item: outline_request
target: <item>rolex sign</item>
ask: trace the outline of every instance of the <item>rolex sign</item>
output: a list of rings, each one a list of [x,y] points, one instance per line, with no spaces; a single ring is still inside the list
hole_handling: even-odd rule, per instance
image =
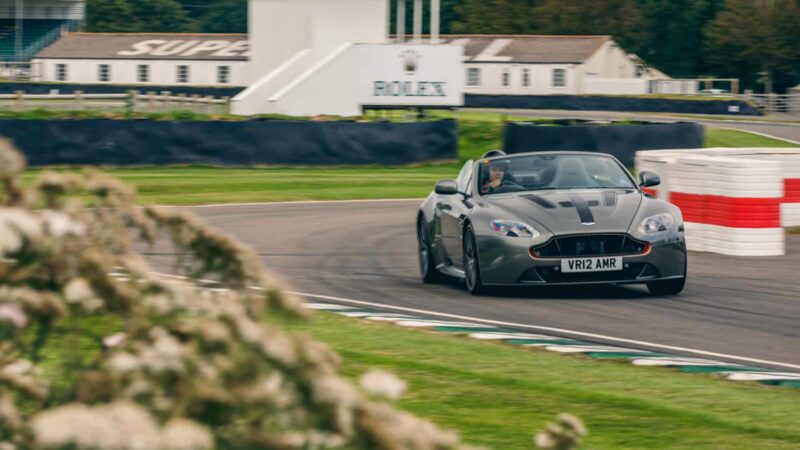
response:
[[[457,45],[363,44],[363,64],[359,64],[358,89],[361,105],[369,106],[463,106],[464,76],[462,66],[463,48]]]

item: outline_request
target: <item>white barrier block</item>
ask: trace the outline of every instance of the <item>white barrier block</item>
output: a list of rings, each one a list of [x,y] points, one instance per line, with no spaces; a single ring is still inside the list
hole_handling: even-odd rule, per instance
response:
[[[685,222],[687,248],[692,251],[709,252],[734,256],[779,256],[785,254],[785,234],[783,228],[761,228],[753,229],[724,227],[715,225]]]
[[[781,205],[781,223],[783,227],[800,227],[800,203],[785,203]]]

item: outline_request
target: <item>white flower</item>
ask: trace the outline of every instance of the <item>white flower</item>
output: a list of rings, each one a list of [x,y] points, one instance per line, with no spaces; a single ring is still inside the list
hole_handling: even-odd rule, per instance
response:
[[[0,304],[0,322],[7,321],[17,328],[24,328],[28,322],[28,318],[22,309],[18,305],[4,304]]]
[[[30,421],[37,445],[44,447],[61,447],[73,445],[79,448],[126,450],[148,450],[160,448],[159,429],[154,419],[145,411],[137,405],[122,402],[113,404],[92,407],[78,404],[67,405],[39,413]]]
[[[80,304],[85,310],[90,312],[98,310],[103,306],[103,302],[97,298],[87,281],[81,278],[77,278],[70,281],[64,289],[64,295],[67,302],[73,304]]]
[[[85,233],[86,227],[83,223],[75,221],[67,215],[63,213],[51,211],[47,211],[42,214],[47,230],[52,236],[61,237],[69,234],[81,236]]]
[[[0,423],[5,423],[14,428],[20,427],[22,420],[10,394],[5,394],[0,397]],[[2,450],[1,446],[0,450]]]
[[[184,419],[175,419],[167,423],[162,432],[162,449],[167,450],[204,450],[213,448],[214,444],[213,437],[207,428],[195,422]]]
[[[391,373],[380,370],[372,370],[361,377],[360,384],[369,393],[391,399],[397,399],[406,391],[406,383]]]
[[[135,370],[139,366],[139,362],[137,358],[132,355],[128,353],[117,353],[110,358],[109,362],[109,366],[112,371],[120,373],[126,373]]]
[[[34,365],[30,361],[26,360],[17,360],[7,365],[2,368],[2,374],[9,377],[20,377],[30,375],[34,373],[35,369]]]
[[[33,215],[25,211],[14,208],[0,208],[0,255],[13,253],[21,249],[24,237],[32,240],[41,236],[42,230],[42,225],[38,219]]]
[[[125,342],[128,336],[124,333],[117,333],[112,335],[108,336],[103,339],[103,343],[106,347],[110,348],[119,346]]]
[[[178,340],[161,328],[156,328],[149,333],[154,340],[151,345],[143,348],[139,352],[139,358],[142,365],[156,372],[174,371],[178,372],[182,371],[184,367],[183,360],[185,349]]]

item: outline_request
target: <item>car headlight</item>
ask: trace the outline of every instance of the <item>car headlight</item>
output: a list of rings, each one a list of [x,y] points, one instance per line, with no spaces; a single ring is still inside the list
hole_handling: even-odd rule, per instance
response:
[[[493,220],[491,223],[492,230],[497,233],[507,237],[523,237],[532,238],[538,236],[539,232],[529,225],[523,222],[506,220]]]
[[[638,231],[643,234],[654,234],[671,229],[675,224],[675,218],[671,215],[667,213],[661,213],[646,218],[639,224]]]

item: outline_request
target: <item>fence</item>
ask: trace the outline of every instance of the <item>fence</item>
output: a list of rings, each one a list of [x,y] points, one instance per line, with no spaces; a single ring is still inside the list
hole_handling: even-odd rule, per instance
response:
[[[177,110],[187,110],[200,113],[211,114],[225,114],[229,112],[230,99],[226,97],[218,98],[207,96],[179,94],[175,95],[168,91],[140,93],[133,91],[127,93],[109,94],[91,94],[78,91],[71,94],[29,94],[19,91],[14,94],[0,94],[0,110],[27,111],[40,109],[57,110],[86,110],[116,112],[167,112]]]
[[[769,112],[784,113],[800,113],[800,93],[794,93],[782,95],[774,94],[753,94],[747,93],[740,96],[745,100],[755,104],[760,110]]]

